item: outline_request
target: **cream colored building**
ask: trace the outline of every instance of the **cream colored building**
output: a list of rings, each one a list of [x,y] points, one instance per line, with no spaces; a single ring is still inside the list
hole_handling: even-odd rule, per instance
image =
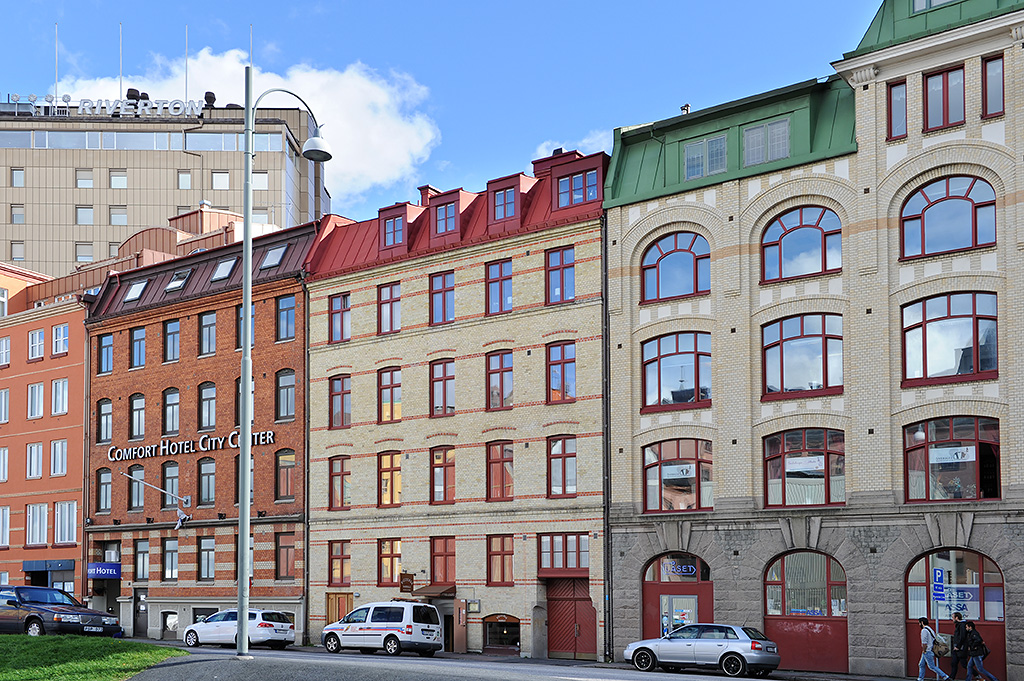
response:
[[[612,604],[609,622],[618,659],[626,643],[697,619],[759,627],[779,644],[784,668],[902,676],[916,673],[921,652],[916,617],[929,616],[948,634],[953,611],[974,620],[993,653],[984,663],[1001,679],[1024,673],[1018,655],[1024,612],[1019,596],[1024,475],[1020,449],[1022,405],[1020,271],[1024,266],[1018,229],[1024,94],[1024,2],[885,0],[860,45],[834,64],[838,74],[648,125],[618,129],[606,190],[609,324],[611,493],[609,507]]]

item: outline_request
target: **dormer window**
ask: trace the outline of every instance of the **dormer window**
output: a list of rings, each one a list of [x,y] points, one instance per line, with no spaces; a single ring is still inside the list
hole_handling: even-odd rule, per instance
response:
[[[727,164],[726,137],[724,134],[685,144],[685,177],[687,181],[727,171]]]
[[[558,182],[558,204],[560,208],[598,199],[597,182],[597,170],[591,170],[560,178]]]
[[[148,283],[148,279],[142,281],[138,281],[131,284],[122,302],[129,302],[138,300],[141,296]]]
[[[213,282],[225,279],[230,276],[237,261],[237,257],[219,261],[211,278],[210,281]]]
[[[743,144],[744,148],[743,161],[744,167],[771,162],[789,157],[789,118],[747,127],[743,129]]]
[[[266,253],[260,266],[261,270],[275,267],[279,265],[289,245],[285,244],[270,249]]]
[[[436,233],[440,235],[455,231],[456,227],[455,217],[456,215],[456,207],[454,202],[446,204],[436,207]]]
[[[392,218],[386,219],[384,231],[384,246],[387,247],[397,245],[402,243],[404,239],[403,232],[403,218],[400,216]]]
[[[495,191],[493,194],[494,198],[494,220],[501,220],[515,216],[515,188],[508,188]]]
[[[165,292],[177,291],[183,288],[192,271],[193,270],[189,269],[188,270],[178,271],[174,272],[173,276],[165,288]]]
[[[937,7],[959,1],[960,0],[913,0],[913,12],[915,13],[925,11]]]

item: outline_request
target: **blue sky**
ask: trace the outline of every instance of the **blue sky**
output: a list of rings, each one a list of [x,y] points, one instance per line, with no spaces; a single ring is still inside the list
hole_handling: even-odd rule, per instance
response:
[[[278,3],[256,0],[244,2],[106,2],[98,0],[29,0],[4,7],[5,24],[13,41],[0,78],[0,98],[54,91],[54,24],[58,24],[58,93],[91,98],[118,96],[118,28],[122,24],[124,88],[136,86],[156,99],[184,98],[185,25],[190,55],[188,99],[200,99],[207,89],[218,93],[218,105],[242,101],[243,66],[248,60],[251,24],[256,89],[288,86],[309,102],[336,154],[326,170],[334,211],[359,220],[374,216],[380,206],[418,198],[417,185],[429,183],[441,189],[483,190],[487,180],[530,169],[530,161],[557,146],[611,152],[612,129],[675,116],[686,102],[695,110],[834,72],[829,64],[857,45],[882,0],[807,0],[707,2],[694,0],[609,2],[602,0],[522,1],[353,2],[348,0]],[[294,99],[265,100],[293,107]]]

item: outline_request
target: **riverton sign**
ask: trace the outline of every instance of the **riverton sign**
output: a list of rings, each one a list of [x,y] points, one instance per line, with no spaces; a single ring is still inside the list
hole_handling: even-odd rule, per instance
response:
[[[197,116],[202,112],[203,103],[198,101],[166,100],[100,100],[82,99],[78,104],[77,115],[113,115],[168,116]]]
[[[120,448],[113,446],[109,448],[107,456],[109,461],[113,462],[148,458],[153,457],[215,451],[225,449],[238,449],[240,432],[234,430],[226,436],[220,436],[204,434],[197,440],[162,440],[157,444]],[[275,430],[252,432],[252,446],[275,445]]]

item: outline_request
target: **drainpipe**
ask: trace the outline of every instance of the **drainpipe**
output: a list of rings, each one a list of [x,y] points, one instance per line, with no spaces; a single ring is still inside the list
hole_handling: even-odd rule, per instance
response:
[[[303,594],[304,604],[303,645],[310,645],[310,584],[309,575],[311,562],[310,557],[310,498],[309,471],[310,453],[309,449],[310,437],[309,398],[310,354],[309,331],[309,294],[304,266],[299,275],[302,290],[303,310],[304,377],[302,382],[303,388],[303,405],[305,426],[303,430],[303,461],[304,515],[304,559]]]
[[[610,319],[608,307],[608,253],[607,212],[603,211],[601,216],[602,282],[601,298],[602,302],[602,343],[603,347],[602,366],[602,428],[603,450],[603,474],[602,481],[603,491],[604,581],[605,661],[614,661],[612,637],[614,619],[612,597],[612,551],[610,527],[611,459],[610,422]]]

